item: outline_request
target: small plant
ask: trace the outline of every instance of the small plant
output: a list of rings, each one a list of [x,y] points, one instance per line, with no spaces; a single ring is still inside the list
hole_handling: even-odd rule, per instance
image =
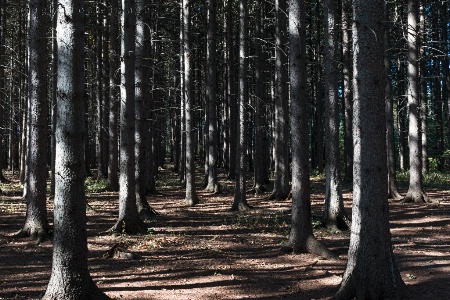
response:
[[[101,179],[97,180],[92,178],[93,177],[88,177],[85,182],[85,191],[89,193],[100,193],[106,191],[108,187],[108,184],[107,179]]]

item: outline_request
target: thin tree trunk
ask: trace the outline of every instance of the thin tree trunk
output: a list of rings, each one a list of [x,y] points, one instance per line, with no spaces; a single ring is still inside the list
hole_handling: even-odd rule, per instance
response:
[[[5,72],[4,68],[5,64],[5,19],[4,17],[5,13],[5,9],[4,0],[0,0],[1,5],[0,10],[0,103],[5,103]],[[3,154],[4,122],[4,105],[0,105],[0,182],[5,183],[7,181],[3,174],[3,166],[4,158]]]
[[[408,191],[402,202],[404,203],[408,202],[423,203],[430,201],[423,190],[422,179],[421,139],[420,128],[420,110],[418,66],[418,36],[419,32],[418,21],[418,1],[412,0],[408,0],[408,115],[409,123],[408,127],[409,137],[408,141],[409,151],[410,178]]]
[[[118,122],[117,118],[119,105],[119,98],[118,100],[120,81],[120,66],[119,62],[120,54],[120,41],[118,37],[119,31],[118,17],[119,13],[119,5],[118,0],[111,0],[110,27],[109,33],[110,47],[109,55],[110,63],[110,70],[109,77],[110,81],[109,96],[109,148],[108,171],[108,188],[113,191],[119,190],[118,169]]]
[[[247,84],[246,74],[247,72],[247,56],[246,58],[247,48],[247,0],[240,0],[239,3],[239,74],[238,72],[239,86],[238,92],[239,96],[239,116],[236,154],[236,169],[235,192],[232,210],[237,211],[246,210],[250,208],[246,198],[246,172],[247,168],[246,155],[246,106]]]
[[[345,211],[342,194],[339,140],[339,108],[338,87],[337,44],[338,40],[336,27],[337,23],[338,2],[335,0],[325,0],[325,35],[324,64],[325,98],[325,130],[326,146],[325,150],[326,158],[326,182],[325,205],[323,215],[323,223],[327,226],[336,229],[349,229],[351,222]]]
[[[388,197],[391,198],[399,199],[402,197],[398,191],[398,188],[396,176],[395,151],[394,126],[393,105],[393,101],[392,80],[391,76],[392,64],[391,56],[392,52],[391,49],[390,36],[389,32],[390,28],[386,25],[384,36],[385,47],[384,62],[386,81],[385,91],[386,105],[386,134],[387,156],[388,180]],[[388,4],[385,4],[384,19],[385,21],[389,20],[389,13]]]
[[[234,36],[235,34],[233,28],[234,21],[233,14],[233,0],[227,0],[227,21],[226,19],[227,26],[227,30],[226,34],[227,38],[228,51],[227,72],[228,78],[227,80],[228,84],[227,88],[228,92],[229,122],[229,160],[228,179],[236,179],[237,154],[236,152],[237,146],[237,116],[239,111],[238,108],[238,103],[236,87],[236,55],[235,50],[236,46],[234,42]]]
[[[206,88],[206,95],[208,107],[208,140],[207,138],[208,144],[208,156],[207,160],[208,166],[206,191],[217,193],[220,192],[220,188],[217,177],[217,163],[218,159],[217,142],[217,105],[218,107],[217,98],[217,73],[216,42],[217,38],[216,36],[217,4],[216,0],[208,0],[208,18],[207,41],[207,65]]]
[[[288,134],[289,119],[287,73],[287,39],[286,28],[287,10],[286,1],[279,0],[275,0],[275,13],[276,17],[275,28],[275,71],[275,126],[274,149],[275,169],[274,190],[268,199],[281,200],[286,199],[290,193],[289,180],[289,151],[288,147],[289,143]]]
[[[183,0],[183,27],[184,31],[183,35],[184,47],[184,84],[185,120],[186,142],[186,194],[185,201],[188,206],[195,206],[199,201],[195,188],[195,166],[194,162],[195,156],[195,152],[193,120],[194,116],[193,107],[193,80],[192,60],[191,37],[191,0]]]

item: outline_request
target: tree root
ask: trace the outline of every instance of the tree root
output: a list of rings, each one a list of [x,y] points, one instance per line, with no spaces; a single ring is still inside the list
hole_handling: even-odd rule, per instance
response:
[[[108,259],[109,258],[116,258],[121,259],[136,260],[140,258],[141,257],[137,254],[132,252],[127,251],[127,249],[123,246],[118,243],[116,243],[108,250],[102,256],[102,258]]]
[[[36,244],[39,244],[47,240],[51,239],[52,235],[52,231],[48,228],[47,229],[43,228],[30,228],[24,227],[13,235],[13,237],[20,238],[28,237],[36,242]]]
[[[425,192],[421,191],[408,191],[408,192],[404,198],[400,200],[400,203],[411,203],[422,204],[437,204],[441,203],[437,200],[434,200],[428,197]]]
[[[284,252],[289,252],[294,254],[303,253],[308,253],[312,254],[317,255],[325,259],[332,260],[339,260],[338,256],[329,250],[320,242],[313,236],[305,237],[301,242],[294,242],[290,240],[282,244],[281,248],[280,250]]]
[[[147,234],[149,228],[147,224],[143,222],[140,218],[136,218],[136,219],[132,221],[128,219],[127,221],[123,219],[117,221],[115,225],[106,232],[110,234],[113,233],[124,233],[132,235],[139,234]]]

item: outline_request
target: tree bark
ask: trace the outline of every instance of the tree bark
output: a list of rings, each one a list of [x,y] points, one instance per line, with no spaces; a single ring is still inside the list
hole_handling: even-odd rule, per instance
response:
[[[4,103],[5,95],[6,94],[5,87],[5,68],[4,70],[5,62],[5,26],[4,28],[5,20],[4,16],[5,6],[2,2],[2,6],[0,8],[0,99],[1,103]],[[0,182],[5,183],[7,181],[3,174],[3,143],[4,111],[4,106],[0,104]]]
[[[384,1],[354,0],[353,5],[354,11],[353,36],[354,105],[353,122],[354,141],[353,210],[349,252],[347,267],[340,286],[333,299],[403,299],[405,286],[394,259],[390,234],[387,191],[387,174],[385,104],[385,77],[383,60],[384,54],[384,38],[375,39],[374,36],[382,37],[384,33],[383,11]]]
[[[289,143],[288,133],[289,125],[289,119],[287,69],[287,37],[286,30],[287,10],[286,1],[279,0],[275,0],[275,90],[275,120],[274,143],[275,174],[274,183],[274,188],[269,198],[275,200],[283,200],[287,198],[290,192],[289,179],[289,151],[288,147]]]
[[[120,41],[118,37],[119,31],[118,17],[119,11],[118,4],[118,0],[111,0],[110,27],[109,34],[110,46],[109,50],[110,68],[110,72],[109,76],[110,80],[109,99],[109,148],[108,171],[108,188],[113,191],[119,191],[118,168],[118,122],[117,118],[119,105],[119,98],[118,100],[120,81],[120,65],[119,61],[120,55]]]
[[[289,0],[289,7],[290,61],[290,77],[291,111],[290,121],[291,137],[292,163],[292,214],[291,229],[288,240],[283,246],[284,250],[291,251],[295,253],[306,252],[312,253],[327,258],[338,258],[329,251],[314,237],[312,229],[311,220],[310,184],[309,173],[309,148],[304,146],[308,144],[308,109],[306,67],[306,41],[305,4],[303,0]]]
[[[129,234],[146,233],[147,225],[140,219],[136,203],[135,152],[135,76],[135,58],[136,8],[136,4],[134,0],[122,0],[122,8],[121,23],[123,30],[121,40],[121,51],[122,55],[121,72],[121,91],[120,114],[120,161],[119,168],[120,172],[119,179],[119,217],[116,223],[109,231],[124,232]]]
[[[400,199],[401,195],[398,191],[398,187],[396,175],[395,150],[394,127],[393,104],[393,94],[391,72],[392,68],[391,53],[392,55],[389,31],[390,27],[386,24],[384,35],[385,51],[384,58],[384,62],[386,82],[385,90],[386,108],[386,134],[387,156],[388,180],[388,198]],[[388,4],[385,4],[384,18],[388,25],[389,13]]]
[[[83,299],[110,299],[105,294],[101,292],[93,281],[89,274],[87,254],[86,209],[86,200],[84,192],[84,143],[86,134],[83,115],[85,111],[84,82],[83,60],[84,44],[84,29],[83,0],[61,0],[58,9],[57,35],[58,51],[58,86],[57,94],[58,98],[56,136],[56,163],[55,170],[56,178],[55,195],[53,252],[52,265],[52,273],[43,300],[49,300],[66,299],[70,300]]]
[[[342,192],[340,159],[339,138],[339,109],[338,86],[338,79],[337,52],[338,48],[337,29],[338,2],[335,0],[325,0],[325,23],[324,76],[325,88],[325,130],[326,142],[325,148],[326,160],[326,182],[325,205],[323,215],[323,222],[325,226],[336,229],[348,229],[352,223],[346,213],[344,206]]]
[[[186,186],[186,194],[185,201],[188,206],[195,206],[199,201],[195,188],[195,165],[194,161],[195,157],[195,153],[193,119],[194,115],[193,108],[193,71],[191,67],[192,63],[191,34],[191,7],[192,3],[191,0],[183,0],[183,25],[184,33],[183,31],[184,61],[184,92],[185,114],[186,147],[186,166],[185,170]]]
[[[27,207],[25,225],[17,235],[24,236],[31,236],[39,241],[50,236],[50,227],[47,219],[46,198],[47,160],[47,122],[48,112],[47,93],[48,57],[46,37],[49,28],[49,13],[47,4],[41,1],[32,0],[29,4],[29,100],[30,104],[27,123],[28,127],[27,151],[26,158],[27,165],[26,169],[27,173],[26,177],[25,192]]]
[[[410,173],[409,186],[408,192],[401,202],[405,203],[409,202],[422,203],[430,201],[423,190],[422,177],[421,139],[420,126],[420,110],[418,66],[418,36],[419,32],[418,15],[419,10],[418,1],[412,0],[408,0],[408,51],[408,116],[409,122],[408,127],[409,137],[408,141]]]
[[[220,188],[217,177],[218,146],[217,139],[217,105],[218,107],[217,98],[217,73],[216,40],[217,40],[216,36],[217,4],[216,0],[208,0],[208,10],[207,49],[207,65],[206,88],[206,93],[208,108],[208,136],[207,140],[208,142],[207,177],[207,182],[206,191],[217,193],[220,192]]]
[[[236,155],[236,170],[235,191],[234,200],[232,206],[232,211],[237,211],[248,210],[250,207],[246,198],[246,177],[247,165],[246,148],[247,144],[246,137],[246,107],[247,85],[246,72],[247,74],[247,56],[246,58],[247,48],[247,0],[239,0],[239,70],[238,77],[239,87],[238,92],[239,100],[238,104],[239,112],[238,117],[239,115]]]

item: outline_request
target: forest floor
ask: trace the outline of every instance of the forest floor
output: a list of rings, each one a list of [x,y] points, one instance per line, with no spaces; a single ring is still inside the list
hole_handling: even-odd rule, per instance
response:
[[[291,201],[266,201],[264,195],[257,197],[248,193],[249,202],[255,208],[246,212],[231,212],[233,183],[222,178],[223,194],[215,195],[199,190],[200,204],[195,207],[184,206],[184,191],[176,182],[175,175],[168,170],[162,170],[158,182],[159,196],[148,196],[149,203],[160,215],[148,222],[151,228],[146,235],[109,235],[104,233],[116,222],[118,207],[118,194],[95,189],[95,182],[87,189],[88,203],[92,209],[88,210],[88,232],[89,266],[92,277],[101,289],[113,299],[156,299],[160,300],[233,299],[328,299],[336,292],[345,269],[349,242],[349,232],[336,232],[320,227],[324,194],[324,180],[316,178],[312,182],[312,204],[315,236],[340,257],[339,261],[325,260],[310,254],[289,254],[280,251],[280,244],[285,241],[289,230]],[[403,279],[408,287],[408,299],[450,299],[450,180],[441,185],[427,188],[428,195],[441,204],[421,206],[390,201],[390,214],[392,238],[395,256]],[[48,240],[38,245],[29,239],[12,237],[23,225],[26,205],[21,197],[20,185],[10,176],[11,184],[1,186],[3,193],[0,197],[0,299],[38,299],[43,295],[51,273],[52,241]],[[134,253],[133,259],[105,256],[113,245],[118,245],[125,251]],[[345,189],[345,205],[351,214],[351,191]],[[53,203],[49,200],[48,204],[51,222]]]

